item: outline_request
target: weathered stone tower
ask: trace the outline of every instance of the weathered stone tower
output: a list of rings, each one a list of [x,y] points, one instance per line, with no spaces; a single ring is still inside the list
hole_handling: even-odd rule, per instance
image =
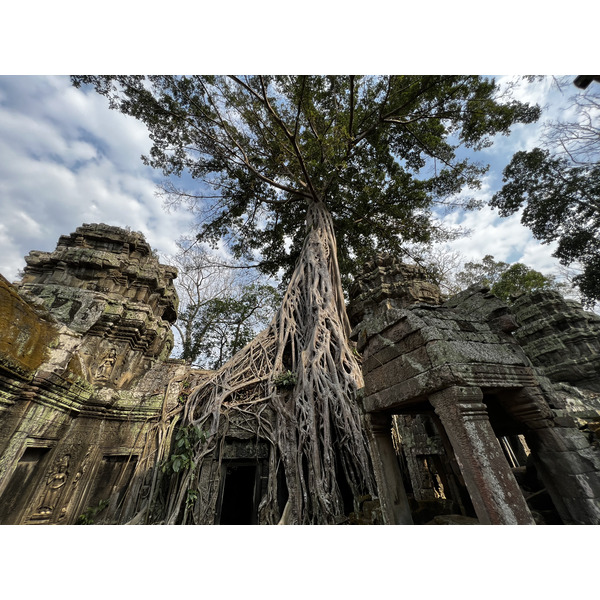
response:
[[[71,364],[89,384],[98,383],[117,389],[127,388],[134,380],[147,370],[153,360],[168,357],[173,345],[173,337],[170,326],[176,320],[177,296],[172,282],[176,275],[176,268],[159,264],[150,247],[141,234],[105,225],[84,225],[68,236],[61,236],[55,251],[51,253],[33,251],[26,258],[27,265],[19,290],[20,295],[42,306],[58,321],[85,338],[79,349],[79,364]]]
[[[73,523],[88,508],[110,499],[111,505],[102,512],[107,516],[124,514],[122,490],[138,469],[137,463],[149,424],[156,421],[167,403],[177,403],[178,385],[169,383],[183,378],[186,367],[175,361],[165,361],[174,343],[170,327],[176,318],[177,298],[173,283],[177,270],[159,263],[141,234],[101,224],[80,226],[73,234],[60,238],[55,252],[31,252],[18,290],[2,278],[0,282],[0,523]]]

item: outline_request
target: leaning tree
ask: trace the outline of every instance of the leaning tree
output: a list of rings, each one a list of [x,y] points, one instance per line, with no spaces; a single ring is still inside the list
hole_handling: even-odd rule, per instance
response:
[[[433,202],[454,203],[464,189],[477,187],[486,168],[456,156],[458,146],[482,149],[497,133],[508,134],[512,124],[536,121],[540,110],[509,98],[491,79],[475,76],[193,76],[76,76],[74,85],[90,84],[109,99],[110,106],[147,124],[153,146],[143,161],[170,176],[186,172],[199,183],[196,190],[179,190],[170,182],[170,192],[194,204],[199,211],[202,240],[225,239],[237,257],[261,256],[259,267],[266,273],[282,272],[288,285],[280,307],[269,327],[190,395],[183,410],[183,424],[201,427],[207,438],[195,445],[194,465],[215,448],[220,423],[234,411],[255,422],[255,429],[272,444],[267,493],[260,507],[262,522],[278,522],[282,512],[277,500],[281,464],[288,494],[285,515],[291,523],[330,523],[345,510],[340,486],[342,474],[355,499],[366,493],[376,494],[355,393],[363,386],[359,361],[349,341],[350,327],[345,309],[343,283],[358,265],[376,251],[400,252],[403,242],[426,242],[439,232],[432,211]],[[179,478],[162,519],[166,523],[185,522],[198,475],[192,467]],[[203,522],[201,500],[189,511],[195,522]],[[264,419],[266,405],[276,418]]]

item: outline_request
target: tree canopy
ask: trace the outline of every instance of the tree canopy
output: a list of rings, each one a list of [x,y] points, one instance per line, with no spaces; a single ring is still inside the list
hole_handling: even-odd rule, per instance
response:
[[[537,148],[528,152],[517,152],[504,171],[504,187],[492,197],[491,205],[500,209],[501,216],[509,216],[524,207],[521,220],[524,225],[530,228],[535,237],[545,243],[557,241],[557,248],[554,254],[565,266],[577,261],[583,268],[583,272],[574,278],[574,282],[579,288],[587,304],[591,304],[600,299],[600,166],[574,166],[565,158],[552,156],[549,151]]]
[[[533,269],[522,263],[509,264],[502,261],[495,261],[493,255],[487,255],[479,262],[467,262],[462,270],[456,274],[455,281],[460,290],[475,284],[487,286],[493,294],[508,303],[512,302],[511,298],[518,295],[544,289],[560,290],[560,285],[556,282],[554,277],[545,275]]]
[[[435,203],[453,203],[462,189],[477,188],[486,167],[456,156],[459,145],[479,149],[490,144],[494,134],[508,134],[513,123],[530,123],[539,117],[539,108],[513,100],[490,79],[478,76],[211,76],[73,76],[74,85],[91,84],[111,101],[109,105],[146,123],[154,146],[144,160],[167,175],[187,173],[204,184],[195,190],[178,190],[171,180],[165,190],[200,207],[201,236],[206,240],[227,239],[236,256],[251,258],[256,250],[261,256],[259,267],[271,275],[283,267],[288,277],[303,243],[307,203],[323,202],[334,219],[341,273],[346,275],[375,250],[399,252],[402,243],[428,241],[440,231],[430,210]]]
[[[546,124],[542,147],[516,153],[503,173],[503,188],[492,197],[491,205],[499,209],[501,216],[511,215],[523,208],[521,222],[532,230],[533,235],[543,243],[558,242],[554,254],[564,266],[578,265],[582,270],[573,280],[580,291],[585,304],[592,305],[600,299],[600,161],[600,96],[597,84],[594,90],[572,96],[569,114],[575,115],[571,120],[555,121]]]

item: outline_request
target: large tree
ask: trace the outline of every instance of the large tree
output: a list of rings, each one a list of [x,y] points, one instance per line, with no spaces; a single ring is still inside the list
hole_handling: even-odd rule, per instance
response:
[[[476,149],[489,144],[496,133],[508,134],[512,123],[535,121],[540,110],[503,96],[493,80],[475,76],[401,76],[104,77],[74,77],[75,85],[90,83],[110,100],[111,106],[137,118],[148,126],[153,144],[146,162],[172,176],[186,171],[205,185],[196,192],[180,191],[202,204],[203,239],[225,238],[238,256],[259,254],[263,271],[274,273],[283,267],[288,285],[281,306],[268,329],[221,368],[209,382],[189,395],[184,419],[207,430],[207,442],[198,447],[196,461],[214,448],[220,416],[229,411],[242,411],[246,419],[253,414],[261,434],[272,442],[268,491],[260,507],[262,522],[276,522],[282,516],[278,502],[278,464],[282,463],[288,498],[286,514],[293,523],[331,523],[346,510],[340,489],[344,478],[356,501],[362,494],[375,492],[359,410],[353,398],[363,384],[361,368],[348,339],[350,329],[345,310],[342,277],[375,250],[399,251],[403,241],[428,241],[435,232],[431,212],[432,202],[452,203],[464,188],[476,188],[485,168],[455,156],[459,144]],[[197,474],[190,472],[182,480],[165,520],[174,523]],[[266,424],[261,411],[268,404],[276,419]],[[201,505],[192,511],[195,522],[202,522]]]
[[[501,216],[512,215],[523,208],[521,222],[530,229],[535,237],[544,243],[557,242],[555,255],[564,266],[577,265],[582,270],[573,280],[581,293],[584,304],[594,305],[600,298],[600,85],[592,84],[587,92],[581,92],[572,97],[565,114],[572,115],[570,119],[551,121],[546,124],[542,141],[544,147],[516,153],[503,173],[504,187],[492,197],[491,205],[499,209]]]

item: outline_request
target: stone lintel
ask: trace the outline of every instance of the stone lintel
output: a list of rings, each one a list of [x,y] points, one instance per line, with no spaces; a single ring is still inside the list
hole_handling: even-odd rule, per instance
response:
[[[404,405],[422,401],[426,396],[452,386],[479,387],[489,389],[518,390],[535,384],[534,374],[530,368],[490,364],[477,365],[456,363],[439,365],[432,368],[423,368],[422,372],[415,375],[414,365],[403,365],[404,357],[397,357],[398,365],[392,369],[394,361],[387,363],[384,368],[369,373],[365,390],[364,407],[367,412],[397,409],[400,413]],[[395,380],[391,372],[401,372],[403,368],[408,377]]]

